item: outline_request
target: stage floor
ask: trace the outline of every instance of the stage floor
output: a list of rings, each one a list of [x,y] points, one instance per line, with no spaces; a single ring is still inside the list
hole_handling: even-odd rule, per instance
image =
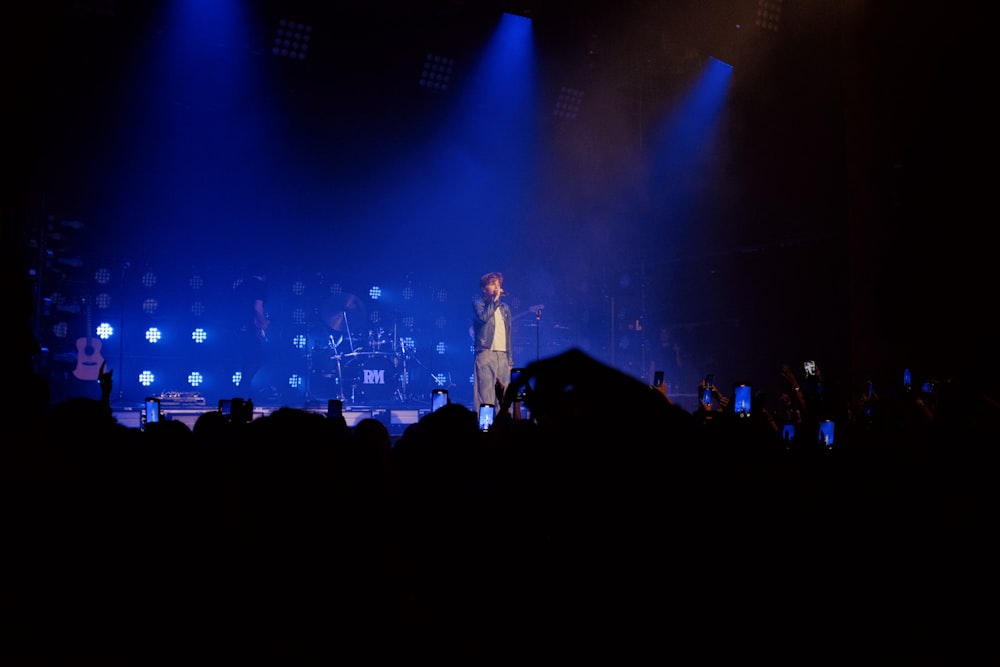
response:
[[[391,435],[401,435],[406,426],[416,422],[424,415],[430,412],[430,404],[412,402],[397,402],[381,405],[352,405],[345,403],[342,412],[349,427],[354,427],[361,419],[374,418],[383,422],[389,429]],[[174,404],[161,403],[161,415],[164,420],[181,421],[191,428],[202,414],[217,410],[218,405]],[[140,403],[112,401],[112,412],[118,422],[130,428],[142,428],[144,424],[144,405]],[[317,402],[307,404],[287,405],[276,403],[261,405],[255,403],[253,409],[253,419],[268,415],[282,407],[288,407],[325,415],[327,411],[327,405]]]
[[[391,436],[400,436],[408,425],[414,423],[431,411],[429,402],[405,401],[394,401],[390,403],[377,405],[344,403],[342,411],[349,427],[354,427],[361,419],[372,418],[380,420],[388,427]],[[218,406],[200,405],[177,405],[161,404],[161,414],[165,420],[182,421],[192,429],[198,417],[207,412],[218,410]],[[112,402],[112,411],[118,422],[130,428],[143,428],[143,403]],[[326,414],[327,406],[318,402],[286,405],[280,403],[254,404],[253,419],[270,414],[282,407],[289,407],[319,414]],[[696,395],[682,395],[673,398],[674,402],[690,412],[695,408],[689,407],[697,401]]]

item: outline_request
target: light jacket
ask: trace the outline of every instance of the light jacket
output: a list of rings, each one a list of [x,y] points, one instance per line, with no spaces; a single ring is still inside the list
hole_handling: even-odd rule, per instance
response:
[[[511,311],[508,305],[502,301],[498,302],[488,301],[482,297],[473,299],[473,308],[474,350],[476,354],[490,349],[495,332],[494,312],[499,308],[506,327],[506,352],[508,364],[513,365],[513,359],[511,337]]]

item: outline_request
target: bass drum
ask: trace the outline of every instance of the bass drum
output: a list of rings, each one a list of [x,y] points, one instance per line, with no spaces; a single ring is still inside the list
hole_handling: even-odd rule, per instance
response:
[[[348,359],[343,366],[344,388],[347,400],[354,404],[362,403],[376,405],[389,403],[394,397],[398,388],[397,358],[386,354],[364,352],[344,355]]]

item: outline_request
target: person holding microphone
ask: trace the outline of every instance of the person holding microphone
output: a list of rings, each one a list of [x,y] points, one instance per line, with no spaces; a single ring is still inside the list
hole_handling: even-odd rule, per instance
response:
[[[474,297],[472,323],[474,344],[473,409],[477,410],[482,403],[493,404],[499,411],[502,398],[502,391],[510,382],[511,369],[514,365],[511,340],[511,329],[512,314],[509,306],[500,299],[506,294],[502,287],[504,278],[501,272],[488,272],[480,278],[481,296]]]

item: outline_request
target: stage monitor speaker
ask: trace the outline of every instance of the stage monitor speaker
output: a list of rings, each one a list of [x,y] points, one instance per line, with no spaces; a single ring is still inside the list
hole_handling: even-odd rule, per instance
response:
[[[124,410],[114,410],[113,415],[118,423],[128,428],[133,428],[138,429],[142,427],[142,412],[139,410],[126,409]]]
[[[390,412],[390,425],[410,425],[418,422],[421,417],[429,412],[429,409],[419,410],[421,409],[392,409]]]
[[[363,410],[347,409],[345,408],[342,413],[348,426],[353,428],[361,420],[372,416],[372,411],[368,410]]]

